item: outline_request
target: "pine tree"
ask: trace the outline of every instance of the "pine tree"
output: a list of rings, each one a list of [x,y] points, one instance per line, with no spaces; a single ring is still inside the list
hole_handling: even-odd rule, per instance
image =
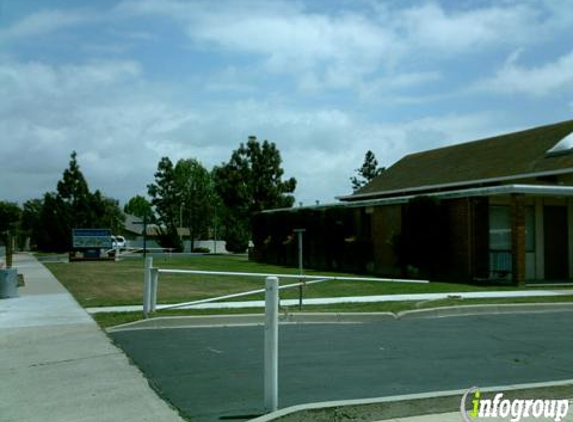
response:
[[[375,157],[374,153],[369,149],[365,155],[364,162],[362,166],[354,171],[359,175],[351,177],[352,188],[354,192],[356,192],[372,180],[379,175],[385,170],[383,167],[379,168],[378,166],[378,162]]]
[[[174,165],[168,157],[162,157],[158,164],[157,170],[155,174],[155,183],[148,184],[148,193],[151,198],[151,204],[152,204],[159,223],[160,231],[159,242],[165,247],[172,247],[178,249],[182,249],[182,244],[177,231],[180,204],[182,203],[182,192],[179,191],[176,184],[175,169]]]
[[[77,154],[73,150],[68,168],[64,170],[62,178],[57,184],[56,192],[49,192],[44,195],[38,218],[37,242],[40,249],[55,251],[71,251],[72,228],[108,228],[116,231],[122,227],[123,215],[116,200],[104,196],[98,191],[91,193],[86,180],[77,161]],[[28,211],[33,212],[32,207]]]

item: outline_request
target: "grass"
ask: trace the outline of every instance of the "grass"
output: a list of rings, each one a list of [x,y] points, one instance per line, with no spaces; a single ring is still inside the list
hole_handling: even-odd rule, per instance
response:
[[[368,303],[357,303],[322,305],[305,305],[302,312],[334,312],[338,313],[349,312],[386,312],[397,313],[410,310],[421,309],[427,309],[451,306],[464,306],[482,304],[508,304],[531,303],[573,303],[573,295],[567,296],[550,297],[474,299],[445,299],[420,302],[406,301]],[[176,316],[228,315],[249,314],[260,314],[264,312],[263,308],[233,308],[229,309],[203,309],[171,310],[159,311],[154,314],[155,317]],[[141,320],[142,312],[111,312],[109,313],[97,313],[92,316],[100,326],[104,328]],[[298,313],[298,307],[287,307],[289,313]],[[286,310],[282,306],[281,311]]]
[[[111,306],[141,304],[143,279],[143,261],[130,259],[121,261],[87,262],[66,263],[62,262],[50,262],[44,264],[84,307]],[[158,303],[175,303],[196,300],[264,288],[264,278],[160,274],[158,297]],[[428,284],[385,283],[361,281],[333,281],[305,287],[304,298],[330,297],[439,292],[458,292],[492,290],[513,290],[511,286],[482,286],[435,282]],[[244,255],[206,255],[194,256],[156,258],[154,263],[156,267],[204,270],[244,272],[297,274],[296,268],[250,262]],[[282,290],[281,298],[298,298],[298,289]],[[321,274],[335,276],[357,276],[354,274],[310,271],[306,274]],[[261,294],[238,299],[243,300],[263,299]],[[293,279],[282,279],[281,284],[294,283]]]
[[[139,259],[117,261],[64,263],[60,262],[49,262],[44,264],[84,307],[128,305],[140,305],[142,301],[143,261]],[[238,277],[226,277],[161,274],[159,284],[158,303],[176,303],[264,288],[264,278]],[[304,287],[304,298],[378,295],[389,294],[484,291],[489,290],[515,290],[514,286],[481,286],[452,283],[433,282],[428,284],[389,283],[358,281],[332,281]],[[305,305],[304,312],[397,312],[433,307],[484,304],[573,302],[573,296],[557,297],[480,299],[459,299],[451,298],[440,300],[416,302],[412,301],[319,305]],[[252,262],[242,255],[205,255],[155,258],[155,267],[166,268],[243,272],[297,274],[297,268],[277,266]],[[157,311],[156,316],[262,313],[262,308],[245,308],[241,309],[179,310]],[[94,317],[103,328],[141,319],[141,312],[117,312],[113,313],[98,313]],[[288,289],[281,292],[281,299],[298,298],[298,289]],[[321,274],[335,276],[357,276],[354,274],[310,271],[306,274]],[[239,298],[238,300],[263,299],[261,294]],[[281,284],[294,283],[294,279],[282,279]],[[297,312],[297,307],[289,307],[289,312]]]

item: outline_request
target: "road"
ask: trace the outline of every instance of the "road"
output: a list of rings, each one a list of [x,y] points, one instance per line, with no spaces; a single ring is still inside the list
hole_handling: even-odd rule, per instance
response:
[[[284,325],[280,326],[279,407],[309,402],[362,398],[467,388],[476,385],[481,387],[569,379],[573,378],[573,312],[505,315],[418,320],[404,320],[359,324],[322,324]],[[193,421],[240,420],[262,413],[263,386],[263,327],[229,327],[124,331],[111,334],[114,339],[143,371],[158,391],[187,417],[193,417]]]

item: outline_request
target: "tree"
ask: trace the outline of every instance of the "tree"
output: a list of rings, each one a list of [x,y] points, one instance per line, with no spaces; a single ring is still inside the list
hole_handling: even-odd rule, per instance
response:
[[[15,226],[19,224],[21,217],[22,211],[19,206],[15,203],[4,201],[0,201],[0,235],[5,232],[13,230]]]
[[[125,220],[125,216],[119,205],[119,201],[113,198],[104,196],[98,189],[91,196],[92,207],[93,219],[87,223],[93,227],[98,227],[109,228],[115,233],[120,232],[123,228],[123,224]]]
[[[64,170],[62,178],[57,184],[56,192],[49,192],[45,194],[39,215],[39,228],[36,232],[38,247],[44,250],[59,251],[71,250],[71,232],[73,228],[109,228],[117,231],[122,227],[123,217],[117,201],[106,197],[98,191],[91,193],[87,182],[80,169],[77,159],[77,153],[73,151],[71,157],[68,168]],[[36,212],[31,207],[30,212]],[[34,206],[40,205],[37,202]]]
[[[177,162],[174,170],[177,188],[180,194],[180,210],[181,224],[189,228],[189,236],[191,243],[191,251],[194,247],[194,242],[196,239],[207,235],[213,218],[213,205],[214,193],[212,181],[209,171],[204,168],[200,162],[195,159],[185,159]]]
[[[162,157],[159,162],[155,175],[155,183],[148,184],[148,193],[151,198],[151,203],[153,207],[159,223],[159,241],[162,246],[167,247],[172,247],[182,251],[182,244],[177,231],[180,204],[182,203],[182,194],[178,189],[176,182],[175,169],[173,164],[168,157]]]
[[[213,174],[216,190],[224,206],[223,214],[224,228],[224,234],[228,249],[234,251],[244,251],[250,238],[252,219],[254,214],[266,209],[291,207],[294,203],[293,193],[296,187],[296,180],[292,178],[282,181],[284,171],[281,166],[282,162],[279,151],[274,143],[265,140],[262,144],[257,141],[256,137],[250,136],[246,144],[241,143],[238,149],[234,151],[228,163],[224,163],[213,170]]]
[[[153,214],[152,207],[151,203],[144,197],[140,195],[136,195],[130,199],[124,207],[124,212],[135,216],[141,218],[147,217],[150,222]]]
[[[382,167],[378,167],[378,162],[375,157],[374,153],[370,150],[368,150],[365,157],[362,167],[355,170],[358,176],[354,176],[350,178],[352,184],[352,188],[355,193],[373,179],[382,173],[385,169]]]
[[[41,216],[43,205],[43,199],[30,199],[23,204],[22,211],[21,234],[24,245],[26,237],[30,239],[30,244],[33,248],[37,246],[38,236],[41,231]]]

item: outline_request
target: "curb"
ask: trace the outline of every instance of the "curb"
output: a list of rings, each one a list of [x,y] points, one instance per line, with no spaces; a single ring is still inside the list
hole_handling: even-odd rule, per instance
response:
[[[130,330],[155,329],[178,328],[222,327],[237,326],[249,326],[264,325],[265,318],[265,314],[246,314],[242,315],[222,315],[157,317],[123,324],[106,329],[107,332],[116,332]],[[396,315],[389,312],[383,312],[381,313],[308,313],[282,314],[279,317],[279,322],[286,324],[313,323],[317,324],[340,323],[359,323],[396,320]]]
[[[397,319],[417,319],[438,318],[464,316],[487,315],[533,313],[562,312],[573,312],[573,303],[569,302],[562,303],[552,303],[508,304],[484,304],[444,307],[405,311],[397,313]]]
[[[461,397],[469,390],[465,389],[415,394],[392,396],[364,399],[334,401],[310,403],[292,406],[252,419],[248,422],[269,422],[277,420],[286,422],[334,420],[332,416],[341,415],[347,418],[354,416],[358,419],[366,421],[383,420],[416,416],[433,415],[459,411]],[[561,389],[565,394],[565,398],[573,397],[573,380],[559,381],[479,388],[481,393],[497,392],[503,392],[506,397],[517,397],[521,394],[533,394],[551,396],[554,391],[548,392],[547,389]],[[438,411],[429,412],[424,410],[433,405]],[[339,419],[343,420],[355,420],[353,419]]]
[[[305,313],[281,314],[278,321],[287,324],[294,324],[313,323],[317,324],[340,323],[362,323],[386,321],[407,320],[468,316],[560,312],[573,312],[573,303],[552,303],[550,304],[509,304],[491,305],[487,304],[445,307],[405,311],[395,314],[390,312],[368,313]],[[187,328],[245,326],[264,325],[264,314],[246,314],[240,315],[179,316],[165,317],[156,317],[144,320],[132,322],[111,327],[106,329],[107,332],[115,332],[131,330],[152,329]]]

